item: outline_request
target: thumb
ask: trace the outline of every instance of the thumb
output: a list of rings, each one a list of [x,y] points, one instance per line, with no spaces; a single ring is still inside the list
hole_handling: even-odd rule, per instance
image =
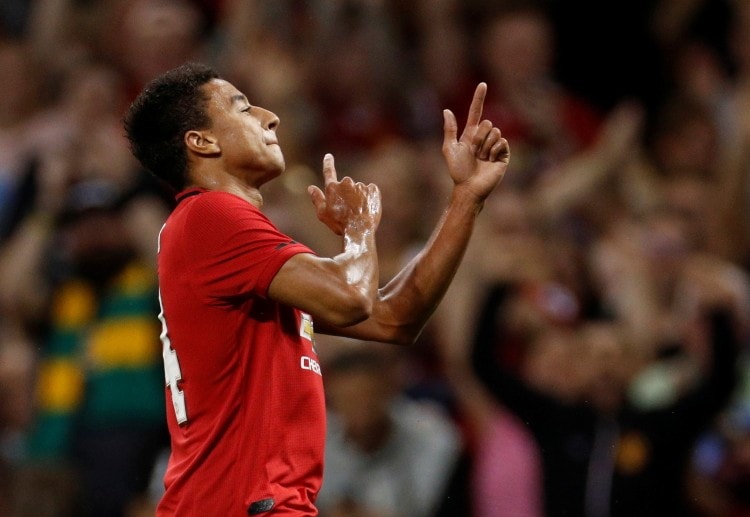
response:
[[[444,126],[444,133],[443,148],[444,150],[452,144],[457,143],[457,123],[456,118],[452,111],[448,109],[443,110]]]
[[[309,185],[307,189],[317,213],[321,213],[325,211],[326,203],[325,196],[319,187],[313,185]]]

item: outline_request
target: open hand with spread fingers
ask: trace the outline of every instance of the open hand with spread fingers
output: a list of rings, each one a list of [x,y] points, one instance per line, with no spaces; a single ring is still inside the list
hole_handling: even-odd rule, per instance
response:
[[[442,151],[456,188],[464,190],[481,203],[502,179],[506,171],[510,157],[510,149],[507,140],[503,138],[500,129],[494,126],[492,122],[481,118],[487,90],[487,84],[483,82],[477,86],[470,107],[465,127],[459,138],[456,118],[452,111],[444,109],[444,137]]]

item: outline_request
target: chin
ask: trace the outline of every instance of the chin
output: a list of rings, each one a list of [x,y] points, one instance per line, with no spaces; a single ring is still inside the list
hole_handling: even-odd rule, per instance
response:
[[[269,168],[273,177],[277,177],[281,175],[285,171],[286,167],[285,161],[283,155],[274,165]]]
[[[268,163],[267,166],[268,170],[277,169],[277,176],[282,173],[285,169],[285,159],[280,147],[278,144],[273,144],[269,147],[273,148],[272,152],[267,156]]]
[[[270,167],[266,169],[266,173],[263,176],[259,184],[260,185],[264,184],[280,176],[285,170],[285,165],[283,161],[282,161],[279,167]]]

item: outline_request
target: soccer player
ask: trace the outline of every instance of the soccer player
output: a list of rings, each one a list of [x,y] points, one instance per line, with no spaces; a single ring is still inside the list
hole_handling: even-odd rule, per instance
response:
[[[406,344],[414,342],[447,288],[459,264],[484,201],[505,174],[510,154],[507,142],[489,120],[480,120],[487,86],[480,82],[473,98],[465,128],[459,137],[454,113],[445,109],[443,151],[454,185],[448,206],[424,249],[390,282],[378,289],[378,261],[374,238],[381,215],[380,190],[374,185],[364,185],[346,177],[338,181],[332,155],[323,158],[324,188],[308,188],[318,218],[343,239],[343,252],[331,258],[324,258],[280,232],[263,214],[260,186],[284,172],[285,162],[275,134],[279,121],[273,113],[251,104],[241,92],[204,65],[192,63],[167,72],[147,85],[131,106],[124,121],[134,154],[146,168],[178,191],[176,206],[159,234],[158,265],[163,348],[171,454],[165,477],[166,491],[158,507],[157,516],[318,515],[314,503],[321,483],[325,427],[325,413],[322,374],[313,343],[313,320],[316,331],[368,340]]]

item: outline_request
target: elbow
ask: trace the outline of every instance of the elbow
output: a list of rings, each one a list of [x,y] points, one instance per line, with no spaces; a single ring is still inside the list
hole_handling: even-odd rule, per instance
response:
[[[400,346],[411,346],[415,344],[421,334],[423,327],[422,325],[417,326],[413,325],[400,325],[387,328],[386,333],[378,340]]]
[[[388,341],[392,344],[400,346],[411,346],[415,344],[418,336],[412,336],[405,334],[399,334]]]
[[[346,327],[358,324],[367,319],[371,316],[373,309],[373,301],[363,293],[357,290],[353,290],[352,292],[333,307],[325,319],[330,323],[339,327]]]

